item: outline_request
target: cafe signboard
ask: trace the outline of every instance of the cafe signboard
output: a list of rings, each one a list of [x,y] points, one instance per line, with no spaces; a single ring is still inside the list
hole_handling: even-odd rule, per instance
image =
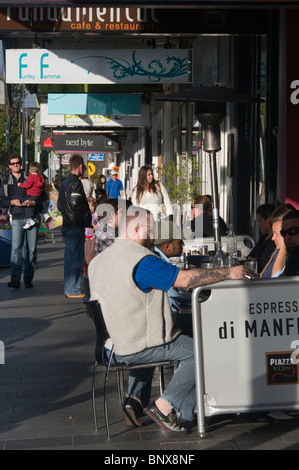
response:
[[[92,50],[82,49],[58,50],[36,49],[6,49],[6,82],[18,84],[41,84],[45,83],[58,84],[75,84],[79,83],[92,84],[134,84],[187,83],[192,80],[191,67],[191,50],[185,49],[170,50],[166,49],[122,49]]]
[[[68,6],[57,6],[51,2],[44,6],[40,5],[34,7],[20,4],[16,6],[0,6],[0,30],[3,34],[11,32],[67,32],[100,33],[104,35],[119,33],[134,34],[148,34],[155,33],[174,34],[187,33],[209,32],[214,31],[218,32],[243,33],[250,32],[251,34],[265,31],[266,22],[266,9],[259,9],[258,15],[250,16],[257,10],[243,9],[231,9],[207,6],[199,8],[195,6],[178,10],[172,5],[157,8],[153,5],[145,7],[141,4],[137,7],[132,3],[126,7],[114,7],[112,2],[109,7],[101,6],[98,2],[97,7],[88,6],[83,7],[77,4],[75,8]],[[172,44],[165,39],[165,47],[171,48]],[[154,46],[149,39],[148,46]],[[244,1],[243,7],[247,5]]]
[[[65,31],[98,32],[104,33],[115,32],[156,32],[159,28],[158,24],[162,21],[156,16],[154,9],[134,8],[109,8],[105,7],[101,8],[83,7],[85,8],[57,7],[52,6],[42,7],[31,7],[12,7],[0,8],[0,31],[40,31],[61,32]]]

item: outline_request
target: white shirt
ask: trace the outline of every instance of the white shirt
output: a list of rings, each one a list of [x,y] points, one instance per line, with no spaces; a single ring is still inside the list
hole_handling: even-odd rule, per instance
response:
[[[92,183],[89,179],[85,178],[84,177],[81,181],[87,198],[91,198],[96,199],[96,194],[95,189]]]
[[[152,213],[155,220],[157,220],[158,216],[162,209],[163,204],[165,204],[166,210],[166,215],[168,216],[173,214],[173,209],[167,192],[165,187],[160,183],[159,183],[161,190],[160,192],[158,188],[156,193],[145,191],[144,192],[139,203],[137,202],[136,197],[136,186],[133,190],[132,195],[131,201],[132,200],[133,205],[141,207],[147,209]]]

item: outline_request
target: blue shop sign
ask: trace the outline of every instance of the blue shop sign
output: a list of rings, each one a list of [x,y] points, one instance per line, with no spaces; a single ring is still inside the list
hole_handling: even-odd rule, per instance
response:
[[[91,154],[88,154],[88,161],[104,161],[105,157],[105,153],[95,153]]]
[[[120,94],[114,93],[110,94],[68,93],[48,93],[48,114],[61,114],[65,115],[69,114],[84,115],[134,115],[141,115],[141,94]]]

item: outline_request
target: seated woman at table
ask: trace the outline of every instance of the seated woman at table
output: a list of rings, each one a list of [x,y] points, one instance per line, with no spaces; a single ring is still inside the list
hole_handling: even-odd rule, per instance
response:
[[[256,259],[258,263],[258,273],[261,273],[265,267],[268,263],[275,249],[275,244],[272,238],[272,229],[270,220],[271,216],[275,209],[275,206],[272,204],[263,204],[256,209],[257,222],[260,230],[262,234],[255,246],[252,250],[247,257],[247,260]]]
[[[212,203],[210,198],[206,195],[199,195],[195,196],[191,207],[191,229],[193,233],[198,231],[197,227],[202,227],[202,233],[195,233],[195,237],[214,237],[213,225],[212,208]],[[226,236],[228,231],[227,225],[223,219],[219,216],[219,226],[220,236]]]
[[[270,219],[271,228],[272,234],[272,239],[275,244],[275,249],[272,254],[268,262],[260,274],[260,278],[269,278],[278,277],[283,271],[285,266],[286,258],[287,253],[283,238],[280,233],[282,222],[284,215],[291,211],[293,206],[289,204],[281,204],[273,213]]]

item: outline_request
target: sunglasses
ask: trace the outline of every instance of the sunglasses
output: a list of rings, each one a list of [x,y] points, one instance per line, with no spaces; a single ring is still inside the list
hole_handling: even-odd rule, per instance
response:
[[[297,235],[299,232],[299,227],[293,227],[286,230],[281,230],[280,233],[283,238],[285,238],[287,235],[292,236]]]
[[[19,165],[22,163],[18,162],[13,162],[8,165],[12,166]]]

